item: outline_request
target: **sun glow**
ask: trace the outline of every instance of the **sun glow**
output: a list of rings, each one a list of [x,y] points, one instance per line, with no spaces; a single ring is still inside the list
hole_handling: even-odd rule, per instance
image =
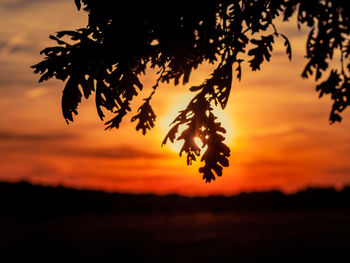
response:
[[[160,116],[159,123],[165,135],[171,127],[171,124],[178,115],[181,110],[185,109],[192,98],[194,94],[187,94],[185,95],[180,95],[175,98],[173,102],[169,107],[170,107],[168,111],[164,116]],[[213,110],[214,114],[218,117],[216,121],[221,123],[221,125],[225,128],[226,132],[225,137],[225,143],[230,147],[233,143],[234,133],[234,129],[231,122],[230,117],[226,112],[226,111],[214,105]],[[183,144],[183,140],[176,140],[172,144],[169,140],[164,147],[174,152],[179,153],[181,149]],[[203,144],[199,137],[193,137],[195,144],[201,148]],[[184,125],[180,126],[177,135],[181,134],[187,127]],[[206,127],[201,127],[201,130],[204,131]]]

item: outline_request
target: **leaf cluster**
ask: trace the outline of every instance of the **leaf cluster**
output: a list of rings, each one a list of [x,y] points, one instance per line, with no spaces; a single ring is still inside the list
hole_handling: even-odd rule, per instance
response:
[[[74,0],[78,9],[82,8],[89,13],[88,25],[84,28],[59,32],[49,37],[57,42],[56,46],[46,48],[41,52],[45,57],[41,62],[33,66],[34,72],[41,75],[40,82],[54,77],[66,82],[62,97],[62,107],[63,115],[67,122],[72,121],[83,96],[87,99],[94,93],[97,112],[99,117],[104,120],[106,111],[114,114],[113,118],[106,121],[106,129],[117,128],[131,109],[131,103],[144,87],[139,78],[148,67],[159,69],[158,78],[150,94],[139,108],[137,115],[132,117],[130,121],[138,121],[136,128],[144,134],[155,125],[156,116],[151,106],[152,97],[161,83],[172,82],[176,85],[189,83],[191,72],[203,63],[215,64],[215,70],[201,85],[189,87],[196,94],[184,110],[180,111],[163,143],[181,140],[183,144],[180,154],[185,153],[189,165],[200,156],[204,166],[199,169],[205,181],[209,182],[222,174],[222,169],[229,165],[230,150],[224,142],[225,130],[217,120],[213,112],[214,105],[224,109],[227,105],[233,78],[242,79],[242,63],[248,62],[252,71],[259,70],[265,60],[270,61],[272,50],[277,38],[282,37],[288,58],[292,59],[292,50],[288,38],[279,32],[274,24],[275,19],[281,15],[286,22],[296,12],[298,26],[305,25],[311,29],[306,45],[307,49],[306,56],[308,60],[302,75],[306,78],[314,74],[317,82],[324,74],[337,49],[340,53],[341,70],[331,69],[329,78],[316,86],[321,95],[330,94],[334,102],[330,118],[331,122],[342,120],[339,114],[349,105],[349,52],[350,48],[349,31],[349,9],[343,1],[335,0],[235,0],[190,1],[179,0],[166,5],[164,1],[156,0],[148,1]],[[195,141],[196,137],[202,142],[201,148]],[[186,128],[179,133],[181,127]]]

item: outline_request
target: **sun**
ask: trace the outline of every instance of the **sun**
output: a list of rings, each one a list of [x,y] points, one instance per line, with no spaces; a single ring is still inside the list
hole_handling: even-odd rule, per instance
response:
[[[169,130],[171,126],[170,125],[173,121],[178,115],[181,110],[185,109],[188,104],[193,97],[193,94],[177,95],[172,101],[173,102],[169,111],[159,118],[159,123],[163,133],[166,134]],[[213,112],[218,118],[216,121],[221,123],[226,130],[225,139],[224,143],[230,146],[233,142],[234,133],[234,129],[230,118],[226,111],[220,108],[213,105]],[[181,149],[183,142],[182,140],[175,140],[173,144],[169,140],[164,147],[174,152],[179,153]],[[195,142],[200,148],[202,144],[199,138],[194,138]],[[180,126],[179,130],[177,134],[178,136],[187,126]]]

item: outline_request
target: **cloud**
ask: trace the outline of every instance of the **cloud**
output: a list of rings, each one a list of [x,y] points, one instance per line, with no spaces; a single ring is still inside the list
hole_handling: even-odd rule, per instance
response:
[[[75,134],[65,133],[50,133],[48,132],[44,134],[38,133],[24,133],[5,131],[0,131],[0,147],[3,152],[10,153],[29,153],[39,155],[54,155],[75,157],[96,158],[121,159],[150,159],[167,158],[168,154],[152,152],[151,151],[128,146],[104,147],[82,147],[75,144],[77,138],[79,137]],[[11,143],[11,145],[5,145],[4,142],[19,142],[19,146],[18,144]]]
[[[133,147],[125,146],[120,146],[113,148],[110,147],[106,148],[92,148],[64,147],[56,149],[58,154],[68,155],[73,156],[93,158],[98,158],[119,159],[153,159],[164,158],[168,156],[165,154],[161,154],[145,150],[138,149]]]
[[[17,43],[17,44],[10,47],[9,52],[12,53],[22,52],[25,53],[35,54],[37,53],[39,49],[39,45],[33,45],[32,43],[20,44]]]
[[[282,168],[290,166],[295,164],[296,163],[291,160],[277,159],[275,159],[259,158],[246,163],[244,164],[247,166],[252,167],[256,167],[260,168],[264,167],[273,168]]]
[[[350,175],[350,166],[344,166],[342,167],[332,168],[327,170],[327,172],[333,175]]]
[[[4,41],[0,41],[0,52],[6,47],[7,43]]]
[[[0,5],[3,8],[12,10],[15,9],[24,9],[31,5],[39,4],[43,3],[47,3],[49,1],[43,0],[4,0]],[[62,0],[56,0],[56,2],[60,2]],[[54,2],[55,1],[51,0],[50,3]],[[72,4],[74,4],[72,0]]]
[[[72,139],[76,138],[76,134],[58,133],[45,134],[35,133],[20,133],[8,131],[0,131],[0,141],[28,141],[32,142],[43,141],[54,141]]]
[[[27,40],[20,39],[16,40],[15,38],[17,37],[16,35],[10,39],[6,41],[1,41],[0,44],[0,53],[3,53],[3,55],[10,55],[14,53],[21,52],[32,54],[33,54],[37,53],[40,48],[40,44],[35,43]]]
[[[313,134],[313,136],[315,132],[314,132],[309,129],[288,125],[277,125],[279,126],[266,127],[262,127],[258,129],[250,131],[250,132],[246,134],[242,134],[242,137],[244,137],[250,140],[274,140],[292,136],[299,135],[306,135]]]

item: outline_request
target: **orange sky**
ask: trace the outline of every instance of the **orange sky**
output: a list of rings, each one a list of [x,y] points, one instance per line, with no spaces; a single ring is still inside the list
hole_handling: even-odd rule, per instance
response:
[[[58,184],[82,188],[91,188],[140,193],[177,193],[189,195],[231,194],[243,191],[264,190],[276,188],[289,192],[310,186],[340,186],[350,183],[350,111],[344,112],[342,124],[328,125],[328,118],[331,105],[330,98],[318,99],[313,80],[303,80],[300,76],[304,63],[306,29],[298,31],[294,18],[290,24],[279,24],[279,31],[286,34],[290,39],[293,49],[293,59],[290,63],[283,51],[283,40],[277,41],[271,62],[263,64],[260,72],[252,72],[245,64],[242,83],[235,81],[227,109],[221,114],[225,127],[230,130],[227,142],[231,148],[230,167],[225,169],[222,177],[209,184],[205,183],[198,172],[199,164],[187,167],[185,157],[179,158],[175,146],[160,147],[167,130],[167,126],[191,97],[188,86],[161,85],[159,91],[154,98],[153,105],[157,116],[156,127],[145,136],[135,130],[135,123],[129,123],[132,113],[127,117],[119,130],[105,131],[98,117],[92,100],[83,102],[73,124],[66,125],[61,113],[60,105],[63,83],[55,80],[37,85],[38,76],[33,74],[30,65],[37,63],[41,58],[38,51],[53,43],[48,39],[48,35],[57,31],[82,27],[86,26],[87,14],[76,10],[73,0],[48,1],[38,0],[2,0],[0,6],[0,180],[7,181],[27,180],[35,183]],[[143,98],[147,96],[156,79],[152,71],[143,80],[145,90],[135,102],[136,109]],[[200,84],[210,73],[210,66],[203,65],[192,77],[192,84]]]

